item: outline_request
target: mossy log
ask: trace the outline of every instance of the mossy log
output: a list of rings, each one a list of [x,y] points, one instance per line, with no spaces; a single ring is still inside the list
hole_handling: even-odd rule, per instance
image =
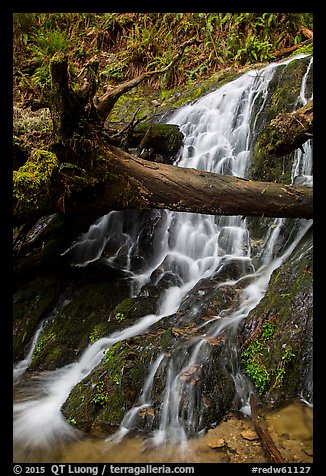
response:
[[[44,196],[40,194],[39,204],[35,194],[34,198],[35,220],[46,214],[58,212],[68,215],[78,215],[89,216],[89,223],[112,210],[131,209],[168,209],[174,211],[199,213],[204,214],[303,218],[310,219],[313,215],[313,189],[305,187],[284,185],[271,182],[260,182],[246,179],[179,167],[172,165],[151,162],[131,155],[113,146],[106,146],[100,158],[95,161],[91,176],[82,183],[69,176],[69,185],[66,180],[49,187],[48,199],[53,198],[53,210],[50,209],[47,201],[45,213],[41,213]],[[25,213],[31,221],[31,208],[26,201],[26,214],[23,209],[25,202],[22,201],[14,221],[24,223]],[[58,201],[58,187],[63,189]]]

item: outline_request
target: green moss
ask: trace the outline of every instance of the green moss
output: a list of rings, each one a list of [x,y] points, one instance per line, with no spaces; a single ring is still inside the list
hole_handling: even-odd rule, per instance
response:
[[[73,389],[64,407],[64,413],[68,419],[73,418],[80,424],[88,424],[88,430],[90,427],[90,421],[93,424],[100,422],[107,425],[119,425],[124,415],[126,402],[126,393],[130,390],[129,385],[134,379],[133,369],[129,367],[127,357],[130,352],[129,346],[119,341],[106,351],[105,355],[102,361],[96,369]],[[122,390],[121,386],[128,381]],[[130,382],[130,373],[133,379]]]
[[[282,183],[289,184],[291,183],[291,161],[280,157],[276,157],[273,152],[277,149],[277,145],[281,139],[276,131],[271,127],[268,124],[261,133],[255,143],[253,156],[254,158],[253,164],[251,167],[251,175],[252,179],[261,181]]]
[[[272,322],[267,322],[264,322],[262,328],[262,332],[261,337],[263,341],[265,341],[267,340],[275,334],[275,324]]]
[[[144,123],[137,126],[136,127],[133,133],[132,141],[130,144],[131,147],[138,147],[146,132],[151,128],[148,139],[146,144],[146,148],[155,148],[155,152],[173,156],[179,150],[183,143],[183,135],[178,126],[173,124],[154,124]]]
[[[105,364],[109,364],[118,354],[118,352],[122,345],[122,342],[117,342],[117,343],[111,346],[105,353],[105,358],[104,356],[103,363]]]
[[[105,383],[101,382],[94,386],[94,394],[90,401],[90,403],[101,406],[105,406],[109,401],[110,399],[108,391],[105,390],[104,384]]]
[[[167,328],[169,329],[165,330],[161,337],[160,341],[160,345],[162,349],[162,350],[167,351],[171,345],[172,339],[173,337],[172,328]]]
[[[303,46],[297,50],[293,54],[293,55],[300,54],[313,55],[313,42],[310,43],[310,44]]]
[[[259,120],[255,126],[255,140],[253,146],[252,163],[249,177],[255,180],[277,182],[287,184],[291,183],[292,162],[288,154],[280,149],[280,146],[284,140],[284,133],[277,130],[277,128],[270,126],[270,122],[274,119],[281,113],[291,112],[298,107],[297,101],[300,91],[302,78],[307,69],[310,58],[309,57],[302,59],[295,59],[286,65],[283,65],[276,69],[274,75],[269,84],[269,91],[271,92],[267,98],[260,98],[255,101],[256,114],[259,112]],[[264,99],[265,105],[263,112],[259,109]],[[310,73],[307,84],[312,81],[312,73]],[[285,157],[277,157],[276,151],[281,155]],[[307,89],[311,88],[311,84]]]
[[[44,192],[44,188],[48,187],[53,170],[59,163],[55,154],[46,150],[34,149],[25,164],[16,171],[13,172],[13,189],[15,198],[19,200],[30,201],[40,192]]]
[[[94,342],[100,338],[111,333],[119,327],[120,323],[114,320],[108,321],[108,317],[112,311],[114,306],[119,298],[119,294],[114,286],[110,283],[94,283],[83,286],[73,300],[60,310],[53,321],[49,322],[44,331],[44,336],[54,334],[56,337],[52,344],[42,349],[35,357],[31,366],[31,370],[42,369],[52,369],[75,360],[77,355],[85,349],[89,344]],[[127,287],[124,291],[128,292]]]
[[[115,315],[120,314],[126,315],[128,316],[134,312],[136,307],[136,300],[132,298],[128,298],[124,300],[115,307],[114,312]]]
[[[96,324],[93,329],[90,333],[89,336],[89,340],[91,344],[95,343],[98,340],[106,335],[108,331],[108,327],[107,322],[101,322],[97,324]]]
[[[62,411],[66,418],[73,418],[78,422],[77,426],[87,431],[96,426],[108,431],[110,427],[119,425],[126,411],[134,405],[143,385],[146,374],[146,363],[150,362],[157,354],[160,349],[155,340],[158,335],[148,335],[146,339],[146,346],[142,336],[138,336],[125,342],[119,342],[110,347],[105,353],[101,363],[84,380],[74,387],[63,407]]]
[[[107,398],[102,410],[97,416],[95,420],[95,424],[98,425],[102,423],[107,424],[109,423],[112,426],[118,426],[121,422],[123,418],[125,411],[125,402],[123,396],[119,390],[114,392],[111,391],[108,395],[107,393]]]

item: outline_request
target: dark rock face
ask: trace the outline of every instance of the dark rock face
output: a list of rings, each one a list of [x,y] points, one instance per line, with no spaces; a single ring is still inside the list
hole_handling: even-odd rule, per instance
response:
[[[14,360],[19,359],[25,354],[31,339],[41,321],[46,319],[47,323],[37,344],[29,370],[51,370],[75,361],[92,339],[98,338],[121,327],[127,323],[122,324],[115,319],[114,308],[123,299],[129,297],[129,285],[124,273],[110,268],[100,263],[94,263],[85,268],[67,268],[65,274],[45,274],[26,284],[14,294]]]
[[[313,306],[312,271],[312,238],[310,233],[298,246],[296,250],[287,261],[274,272],[271,278],[267,292],[259,304],[249,315],[243,324],[240,336],[242,346],[243,370],[251,375],[263,401],[267,403],[276,404],[302,396],[311,401],[312,393]],[[265,373],[264,385],[259,384],[258,375]],[[269,331],[270,335],[263,337],[264,329]],[[249,358],[244,358],[248,353],[249,348]]]

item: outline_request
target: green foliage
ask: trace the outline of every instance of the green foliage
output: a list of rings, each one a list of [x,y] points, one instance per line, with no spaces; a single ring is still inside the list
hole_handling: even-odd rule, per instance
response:
[[[303,46],[297,50],[296,50],[294,54],[296,54],[300,53],[308,55],[313,55],[313,43],[310,43],[310,44]]]
[[[269,61],[273,56],[274,52],[302,41],[301,26],[312,29],[312,14],[306,13],[35,13],[31,14],[14,14],[15,50],[18,63],[24,59],[36,61],[36,69],[28,73],[21,73],[17,80],[22,82],[21,87],[25,88],[30,81],[35,85],[47,85],[49,80],[48,63],[52,55],[58,52],[65,52],[80,69],[95,53],[100,61],[101,80],[124,81],[147,70],[161,68],[169,63],[178,50],[180,44],[192,37],[197,37],[202,43],[186,48],[183,57],[165,77],[151,77],[148,81],[152,86],[173,88],[190,79],[196,81],[224,67]]]
[[[262,332],[261,336],[264,341],[265,341],[274,335],[275,331],[275,325],[273,322],[269,321],[266,322],[265,321],[262,327]]]
[[[98,329],[95,328],[91,333],[90,332],[89,339],[91,344],[94,344],[100,337]]]
[[[71,417],[69,418],[67,419],[69,420],[67,420],[69,424],[73,425],[71,426],[76,426],[77,424],[77,422],[75,418]]]
[[[103,406],[105,406],[109,401],[109,393],[105,390],[103,381],[94,386],[95,395],[91,398],[90,402],[96,405]]]
[[[103,381],[100,382],[93,385],[93,392],[94,394],[90,400],[90,402],[98,406],[103,407],[104,407],[109,403],[112,396],[111,393],[113,389],[113,388],[109,387],[111,388],[106,387]],[[112,382],[117,385],[120,385],[120,378],[118,373],[115,373],[112,378]]]
[[[66,52],[69,46],[69,42],[67,32],[54,29],[49,29],[42,31],[34,31],[28,46],[31,52],[33,60],[40,64],[36,69],[34,73],[31,77],[32,82],[43,87],[48,86],[50,83],[49,66],[52,56],[60,52]]]
[[[118,61],[105,67],[105,68],[100,74],[100,78],[119,80],[123,79],[125,70],[128,66],[124,63]]]
[[[265,62],[272,59],[271,48],[272,50],[272,44],[266,40],[262,41],[254,36],[250,36],[245,39],[243,46],[239,48],[235,56],[235,60],[239,61],[242,64],[248,63]]]
[[[244,367],[247,374],[253,382],[257,389],[259,395],[262,395],[264,391],[266,386],[270,379],[270,374],[263,363],[261,359],[262,355],[263,345],[259,339],[255,339],[242,354],[242,363]]]
[[[271,390],[273,388],[281,385],[286,373],[286,366],[293,361],[295,355],[292,350],[291,346],[287,345],[279,361],[274,364],[276,365],[270,365],[267,356],[269,356],[269,348],[268,341],[275,336],[276,330],[274,322],[270,321],[265,321],[262,326],[259,337],[255,338],[241,354],[241,361],[245,371],[256,387],[259,395],[262,396],[269,385]]]
[[[117,342],[117,343],[113,345],[105,352],[105,356],[104,357],[103,362],[108,364],[112,362],[117,355],[118,350],[120,349],[122,344],[121,342]]]

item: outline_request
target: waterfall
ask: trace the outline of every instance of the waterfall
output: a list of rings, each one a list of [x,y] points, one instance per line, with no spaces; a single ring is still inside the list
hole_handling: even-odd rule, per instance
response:
[[[155,314],[145,315],[129,327],[98,340],[86,350],[78,361],[53,372],[47,372],[35,378],[29,399],[14,405],[14,439],[21,447],[48,446],[60,439],[78,437],[78,433],[63,419],[60,409],[73,387],[84,378],[99,364],[110,347],[116,343],[145,332],[154,324],[177,311],[182,301],[200,280],[211,277],[229,263],[236,262],[240,268],[240,280],[245,276],[251,276],[249,284],[243,288],[236,311],[224,315],[217,315],[202,326],[203,338],[194,342],[187,354],[178,352],[171,359],[161,353],[150,367],[137,405],[127,412],[115,437],[117,442],[134,427],[135,419],[139,411],[151,406],[151,391],[157,371],[165,363],[165,390],[161,399],[158,427],[154,428],[151,437],[154,445],[169,441],[183,443],[200,427],[201,417],[200,405],[196,387],[191,392],[187,386],[187,375],[198,372],[202,362],[209,354],[209,346],[205,337],[215,337],[228,330],[235,331],[238,325],[260,301],[265,294],[272,272],[285,261],[311,225],[311,221],[299,220],[289,240],[278,255],[276,246],[284,221],[276,219],[265,239],[258,265],[252,259],[250,235],[246,220],[239,216],[223,217],[165,211],[153,211],[150,236],[144,236],[145,215],[140,212],[112,212],[96,221],[87,232],[80,236],[65,253],[69,255],[76,266],[82,266],[99,259],[111,266],[122,269],[131,277],[131,295],[136,296],[147,282],[162,288],[158,308]],[[273,63],[258,71],[250,71],[193,103],[181,108],[169,119],[169,123],[178,124],[184,135],[184,145],[176,161],[176,165],[246,178],[249,170],[253,132],[267,98],[269,84],[277,68],[293,60],[289,59],[281,63]],[[312,186],[312,146],[307,143],[303,153],[296,152],[293,168],[293,183],[303,176],[305,185]],[[249,413],[248,400],[250,385],[237,367],[237,349],[230,349],[232,372],[243,412]],[[300,102],[306,101],[305,84],[309,70],[301,81]],[[140,248],[141,239],[147,239],[148,246],[145,254]],[[238,280],[228,280],[223,284],[233,286]],[[255,107],[257,112],[253,121],[252,112]]]

